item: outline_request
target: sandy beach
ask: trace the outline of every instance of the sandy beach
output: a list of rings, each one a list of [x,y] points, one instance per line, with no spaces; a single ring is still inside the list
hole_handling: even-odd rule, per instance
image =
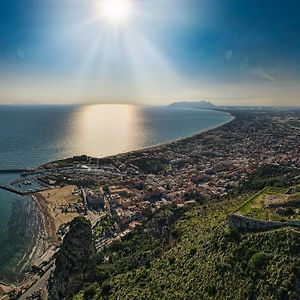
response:
[[[69,222],[80,214],[72,210],[72,205],[82,202],[81,196],[72,194],[72,192],[78,187],[70,185],[59,188],[48,190],[32,195],[32,199],[36,204],[43,222],[44,232],[44,244],[46,249],[52,246],[59,246],[59,238],[57,232],[59,230],[60,226]]]

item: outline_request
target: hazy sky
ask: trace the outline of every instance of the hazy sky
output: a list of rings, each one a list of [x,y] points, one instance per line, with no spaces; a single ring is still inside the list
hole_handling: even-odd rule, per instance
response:
[[[217,104],[268,105],[300,105],[300,0],[132,0],[132,10],[128,20],[117,26],[103,19],[101,2],[110,0],[0,0],[0,103],[45,103],[114,102],[162,104],[177,100],[204,99],[211,100]]]

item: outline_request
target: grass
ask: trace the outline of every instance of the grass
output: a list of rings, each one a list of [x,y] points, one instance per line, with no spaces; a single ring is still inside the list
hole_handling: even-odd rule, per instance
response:
[[[219,299],[230,299],[234,300],[247,299],[269,300],[274,299],[299,299],[297,284],[299,266],[300,242],[299,231],[289,228],[257,233],[248,232],[244,233],[231,231],[226,225],[228,214],[244,202],[246,198],[239,197],[234,199],[214,202],[199,206],[186,213],[173,224],[171,228],[177,236],[175,245],[168,250],[162,251],[160,255],[152,257],[150,263],[137,265],[137,267],[109,273],[104,280],[97,280],[90,286],[84,287],[73,299],[79,300],[88,299],[98,300],[103,299],[175,299]],[[145,245],[145,241],[141,240],[141,244],[133,243],[128,250],[126,261],[143,247],[145,253],[153,250],[152,243]],[[120,266],[119,253],[115,250],[110,253],[106,253],[108,260],[99,264],[109,269],[109,265]],[[120,250],[129,246],[129,241],[119,243]]]
[[[266,219],[279,217],[261,206],[261,197],[268,194],[279,195],[287,191],[283,188],[267,188],[256,194],[257,190],[272,185],[286,188],[299,182],[299,173],[274,166],[266,166],[253,175],[248,183],[234,193],[230,199],[224,199],[199,205],[187,212],[174,218],[171,213],[162,215],[149,220],[142,230],[131,235],[126,240],[121,241],[98,254],[97,265],[97,275],[92,282],[86,282],[73,300],[130,299],[143,300],[168,299],[216,299],[221,300],[225,299],[288,300],[300,299],[299,283],[300,273],[300,230],[289,227],[261,232],[243,232],[227,227],[228,215],[234,211],[241,211],[245,214],[249,214]],[[165,231],[159,230],[167,226]],[[169,235],[161,234],[169,231]]]
[[[293,209],[293,214],[289,215],[285,215],[278,213],[277,208],[269,208],[265,207],[265,198],[272,196],[278,196],[287,197],[286,193],[290,189],[271,187],[266,187],[243,204],[236,212],[244,216],[250,217],[261,220],[280,221],[296,220],[300,220],[300,209]],[[287,201],[292,201],[300,198],[300,193],[296,191],[296,193],[289,195]]]

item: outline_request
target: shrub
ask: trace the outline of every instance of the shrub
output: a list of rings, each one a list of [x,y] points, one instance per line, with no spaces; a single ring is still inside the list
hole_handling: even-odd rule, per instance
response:
[[[111,285],[105,282],[102,284],[101,291],[102,295],[104,296],[108,296],[110,294],[111,290]]]
[[[266,253],[262,252],[258,252],[254,254],[253,254],[248,263],[251,268],[258,270],[265,266],[265,265],[270,258],[270,255]]]
[[[233,228],[225,228],[224,233],[224,237],[229,240],[231,240],[238,241],[240,238],[240,233],[237,229]]]
[[[190,256],[194,256],[197,252],[197,249],[195,248],[191,248],[189,252]]]
[[[205,290],[206,290],[207,294],[210,296],[215,296],[217,292],[216,287],[213,285],[208,285]]]
[[[85,300],[88,300],[93,299],[93,298],[96,294],[97,293],[97,289],[95,285],[90,285],[84,289],[83,295]]]

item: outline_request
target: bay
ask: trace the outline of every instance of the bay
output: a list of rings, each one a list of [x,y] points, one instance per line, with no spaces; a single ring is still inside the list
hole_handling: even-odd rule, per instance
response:
[[[0,106],[0,169],[29,168],[36,167],[46,162],[84,154],[99,157],[115,154],[167,142],[207,130],[229,121],[232,117],[228,113],[212,110],[160,107],[145,107],[129,105],[84,105],[80,106]],[[21,237],[27,234],[25,227],[31,222],[23,217],[33,215],[28,198],[18,196],[0,189],[0,279],[9,281],[16,279],[16,270],[15,265],[32,244],[32,239]],[[15,174],[0,174],[0,184],[6,184],[14,178]],[[15,234],[17,228],[18,235]]]

